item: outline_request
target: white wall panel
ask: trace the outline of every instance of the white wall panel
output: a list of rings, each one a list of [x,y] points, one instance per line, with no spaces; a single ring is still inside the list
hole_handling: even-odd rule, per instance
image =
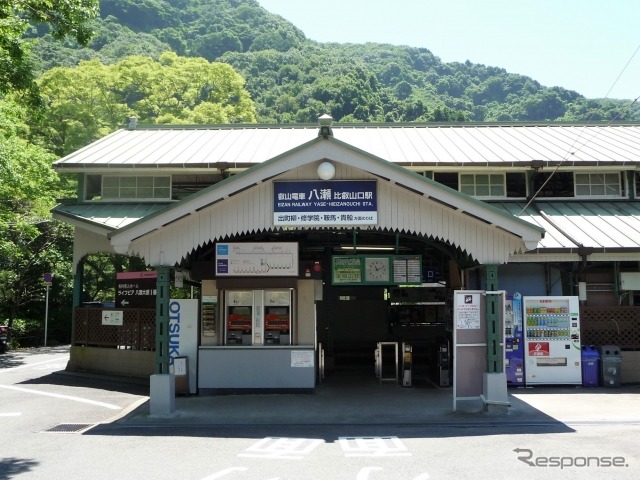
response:
[[[113,248],[105,236],[77,227],[74,230],[73,257],[73,267],[75,272],[77,266],[81,259],[89,254],[101,252],[109,253],[113,253]]]
[[[378,228],[415,233],[443,241],[467,251],[481,263],[503,263],[507,261],[510,253],[521,247],[521,240],[503,231],[472,218],[384,180],[378,179]],[[226,237],[273,228],[272,199],[272,179],[196,212],[176,222],[133,241],[130,250],[143,256],[151,263],[161,261],[159,254],[153,252],[163,252],[163,263],[172,265],[180,261],[188,252],[210,241],[215,241]],[[275,179],[316,179],[317,162],[289,172]],[[337,162],[337,177],[365,179],[377,178],[365,172]]]

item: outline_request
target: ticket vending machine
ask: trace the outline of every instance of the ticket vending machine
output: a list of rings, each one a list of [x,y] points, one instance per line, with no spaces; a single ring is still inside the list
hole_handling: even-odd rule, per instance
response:
[[[225,315],[226,341],[226,345],[252,345],[252,340],[253,326],[252,321],[254,309],[254,291],[228,291],[226,295]]]
[[[264,290],[264,345],[291,345],[291,290]]]
[[[284,345],[291,345],[292,307],[292,289],[283,289],[281,290],[263,290],[229,291],[225,292],[225,332],[226,345],[232,346],[237,345],[263,345],[267,346]]]

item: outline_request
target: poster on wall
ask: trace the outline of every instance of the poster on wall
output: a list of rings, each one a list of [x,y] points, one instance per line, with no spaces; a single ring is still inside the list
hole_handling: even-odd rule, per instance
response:
[[[417,284],[422,283],[422,257],[418,255],[419,256],[393,256],[393,281],[397,284]]]
[[[358,284],[362,282],[363,257],[355,256],[336,256],[332,258],[332,280],[333,284]]]
[[[314,351],[297,351],[293,350],[295,351],[291,351],[291,368],[314,368]]]
[[[198,299],[170,299],[169,304],[169,369],[170,373],[175,373],[174,366],[174,361],[176,357],[188,357],[189,383],[189,392],[195,395],[197,387],[196,383],[197,363],[198,331]]]
[[[455,297],[457,301],[455,307],[456,328],[460,330],[471,330],[480,329],[481,320],[480,301],[480,294],[464,293],[466,294]]]
[[[271,242],[267,243],[216,243],[216,253],[215,272],[216,276],[268,277],[298,276],[298,244],[293,242],[289,243],[283,242]]]

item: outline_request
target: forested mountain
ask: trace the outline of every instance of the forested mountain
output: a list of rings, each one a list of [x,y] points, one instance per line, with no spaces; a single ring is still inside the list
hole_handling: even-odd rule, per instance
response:
[[[171,50],[181,56],[197,57],[229,63],[246,79],[246,87],[254,101],[259,122],[314,122],[319,114],[329,113],[340,122],[459,121],[595,121],[640,119],[640,110],[627,101],[587,99],[577,92],[558,87],[546,88],[530,77],[509,73],[505,69],[466,62],[445,63],[427,49],[371,43],[362,45],[313,42],[291,23],[266,11],[254,0],[101,0],[101,18],[93,24],[96,34],[86,48],[80,48],[72,42],[55,43],[44,28],[33,29],[29,34],[39,40],[34,48],[41,73],[55,66],[75,66],[80,60],[97,59],[106,64],[115,63],[130,55],[145,55],[157,61],[163,51]]]
[[[9,322],[15,341],[37,344],[41,335],[45,304],[43,273],[53,273],[50,333],[68,342],[73,270],[72,227],[52,220],[48,211],[62,198],[76,196],[76,180],[66,175],[59,176],[49,167],[55,158],[72,152],[122,126],[127,116],[138,116],[140,123],[185,123],[316,122],[319,115],[329,113],[340,122],[463,121],[577,121],[640,120],[638,106],[626,101],[589,99],[560,87],[546,88],[530,77],[508,73],[504,69],[469,63],[445,63],[426,48],[375,44],[357,45],[313,42],[291,23],[264,10],[256,0],[100,0],[100,17],[95,20],[97,0],[31,0],[24,2],[0,1],[0,323]],[[113,272],[123,270],[133,257],[96,255],[87,261],[84,276],[89,300],[113,298]],[[87,27],[96,32],[89,40]],[[30,45],[34,64],[27,54]]]

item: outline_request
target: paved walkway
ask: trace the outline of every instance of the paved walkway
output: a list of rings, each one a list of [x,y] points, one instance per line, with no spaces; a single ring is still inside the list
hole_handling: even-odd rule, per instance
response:
[[[343,378],[320,384],[313,393],[289,393],[180,396],[176,398],[176,409],[172,414],[164,416],[151,416],[149,410],[149,401],[142,402],[115,422],[132,426],[154,425],[159,426],[215,425],[226,426],[251,425],[256,426],[285,425],[367,425],[490,424],[494,423],[531,424],[624,422],[640,424],[640,386],[626,386],[619,388],[558,387],[556,386],[509,389],[510,406],[507,413],[499,415],[485,413],[481,402],[459,402],[454,413],[451,388],[405,387],[368,380]]]

